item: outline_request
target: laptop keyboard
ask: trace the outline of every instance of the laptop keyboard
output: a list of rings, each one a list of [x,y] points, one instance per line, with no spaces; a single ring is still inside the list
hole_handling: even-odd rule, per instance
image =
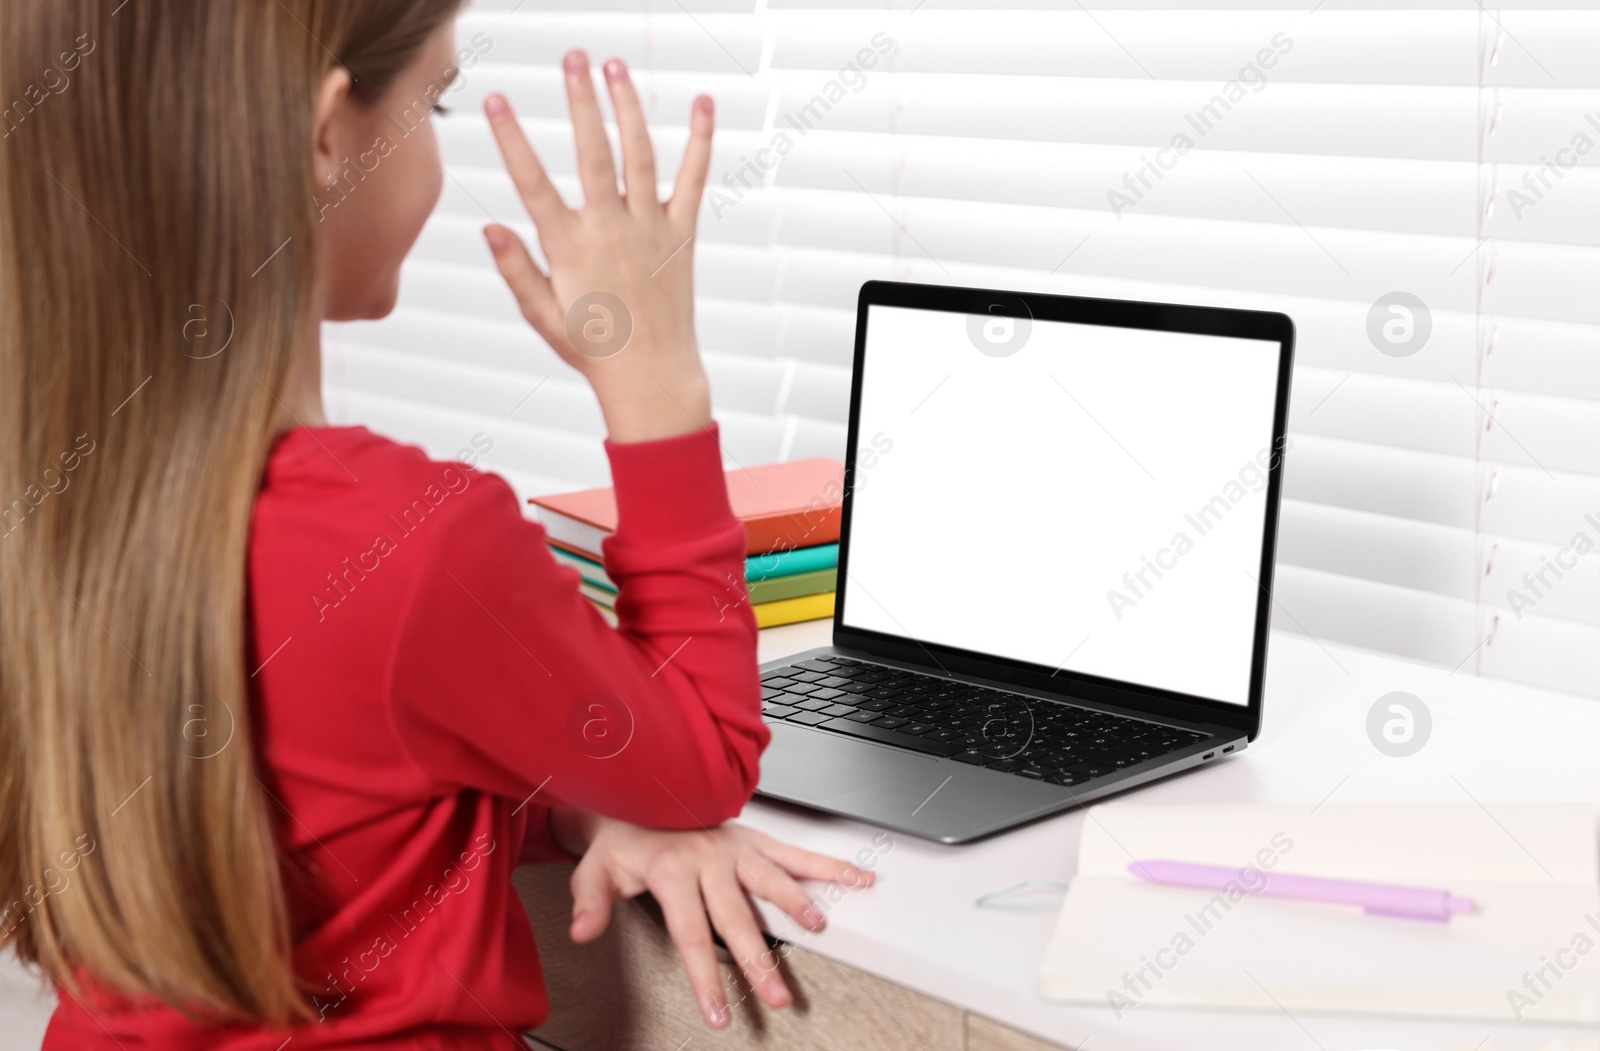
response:
[[[763,714],[768,720],[793,723],[983,767],[1029,779],[1070,786],[1153,760],[1206,738],[1204,734],[1142,720],[1037,699],[951,679],[834,656],[821,655],[762,675]]]

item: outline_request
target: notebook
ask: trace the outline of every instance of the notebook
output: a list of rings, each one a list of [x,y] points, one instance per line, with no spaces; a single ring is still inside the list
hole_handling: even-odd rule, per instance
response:
[[[1600,907],[1594,809],[1586,804],[1521,804],[1467,805],[1108,805],[1092,808],[1084,824],[1078,865],[1038,974],[1043,999],[1107,1007],[1117,1016],[1169,1007],[1324,1012],[1579,1024],[1600,1022]],[[1129,861],[1154,858],[1447,889],[1475,899],[1477,912],[1440,923],[1366,915],[1357,907],[1251,895],[1248,874],[1231,893],[1152,884],[1127,872]]]
[[[734,469],[725,474],[731,510],[746,526],[748,556],[835,543],[839,536],[844,465],[826,457]],[[531,499],[550,540],[585,553],[600,552],[602,540],[617,528],[617,511],[613,491],[607,487]]]

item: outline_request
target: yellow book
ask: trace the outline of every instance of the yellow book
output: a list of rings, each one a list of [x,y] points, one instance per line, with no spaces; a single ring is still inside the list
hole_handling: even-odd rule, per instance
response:
[[[786,624],[833,617],[835,609],[835,591],[820,593],[762,603],[756,603],[752,605],[758,627],[764,628]]]
[[[762,628],[832,617],[835,609],[835,591],[821,593],[762,603],[756,603],[751,605],[758,627]],[[585,582],[580,584],[580,591],[599,608],[607,621],[614,626],[616,621],[613,609],[615,594]]]

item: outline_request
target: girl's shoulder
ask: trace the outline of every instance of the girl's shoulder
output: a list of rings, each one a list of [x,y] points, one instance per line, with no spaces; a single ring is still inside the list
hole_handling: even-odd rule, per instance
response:
[[[387,523],[408,532],[422,521],[434,522],[433,534],[446,527],[476,530],[496,521],[520,522],[523,517],[517,496],[505,480],[476,466],[493,445],[477,439],[460,449],[453,460],[434,459],[423,448],[381,436],[361,426],[297,428],[281,435],[271,453],[253,513],[258,533],[296,536],[342,530],[362,533]]]
[[[461,479],[469,475],[475,480],[493,476],[477,470],[482,457],[494,447],[481,431],[449,459],[435,459],[420,446],[400,442],[359,426],[296,427],[280,435],[270,453],[265,472],[264,488],[308,485],[408,490],[435,484],[448,491],[466,488]]]

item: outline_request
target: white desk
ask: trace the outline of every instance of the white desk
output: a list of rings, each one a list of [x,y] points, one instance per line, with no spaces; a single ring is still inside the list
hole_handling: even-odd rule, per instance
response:
[[[1132,1009],[1118,1022],[1109,1008],[1045,1005],[1035,994],[1034,971],[1055,920],[1054,911],[1016,912],[976,907],[975,898],[1025,880],[1067,881],[1075,870],[1081,811],[1043,821],[975,845],[948,848],[899,834],[878,865],[878,886],[849,894],[830,910],[827,931],[809,935],[773,909],[764,910],[771,932],[819,954],[1060,1044],[1100,1051],[1193,1051],[1197,1048],[1274,1051],[1387,1048],[1496,1051],[1553,1047],[1561,1040],[1594,1039],[1600,1032],[1566,1028],[1325,1016]],[[1573,696],[1489,681],[1314,642],[1299,634],[1273,634],[1263,734],[1241,755],[1115,798],[1159,802],[1281,802],[1314,805],[1331,796],[1336,801],[1478,802],[1492,811],[1496,804],[1526,801],[1600,801],[1600,704]],[[869,826],[755,800],[739,820],[802,846],[849,857],[881,833]],[[1416,755],[1398,760],[1379,753],[1366,736],[1367,711],[1379,696],[1399,689],[1419,696],[1432,712],[1432,737]],[[814,622],[762,632],[761,659],[765,661],[829,642],[831,622]]]

